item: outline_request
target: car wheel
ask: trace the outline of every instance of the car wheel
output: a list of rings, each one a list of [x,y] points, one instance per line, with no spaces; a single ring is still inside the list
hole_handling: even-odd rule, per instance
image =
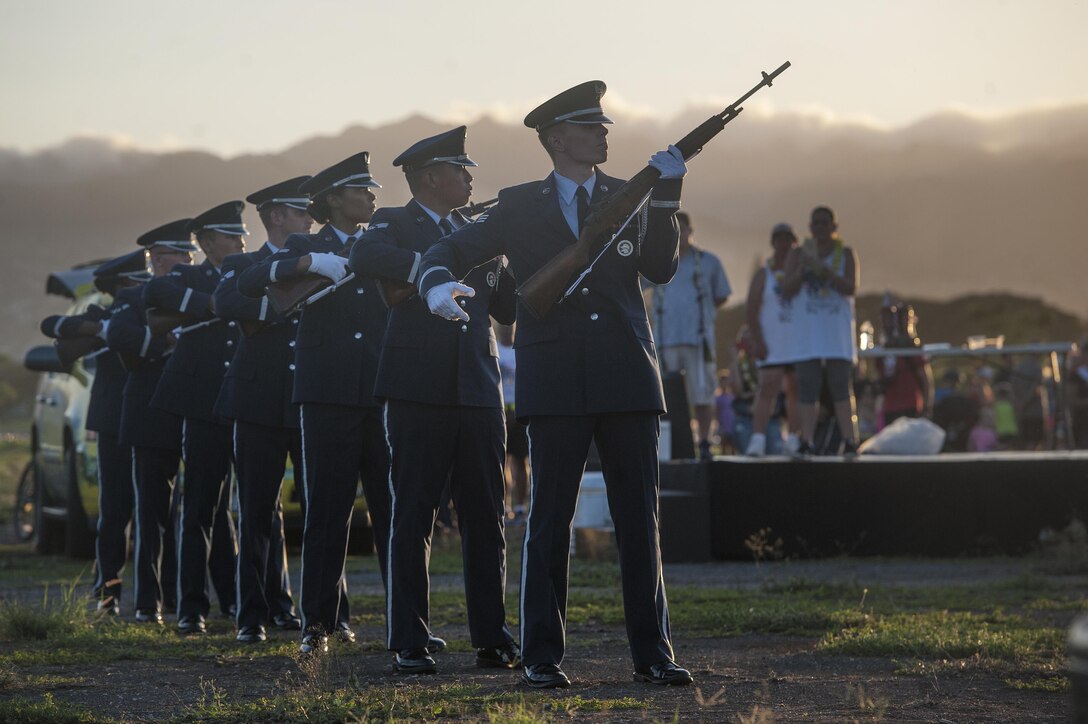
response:
[[[40,479],[39,466],[37,460],[32,460],[31,465],[35,467],[32,475],[35,479],[34,530],[34,545],[36,553],[49,555],[59,553],[64,550],[65,522],[66,521],[45,515],[44,508],[51,502],[46,499],[45,485],[37,484]]]
[[[25,467],[20,477],[16,492],[16,498],[13,519],[16,537],[21,542],[25,542],[30,540],[34,537],[36,520],[37,498],[37,482],[33,461],[29,461]]]
[[[67,511],[65,530],[65,554],[70,557],[81,559],[93,559],[95,555],[95,535],[90,528],[84,509],[78,481],[76,454],[73,446],[69,441],[65,453],[65,464],[68,480]]]

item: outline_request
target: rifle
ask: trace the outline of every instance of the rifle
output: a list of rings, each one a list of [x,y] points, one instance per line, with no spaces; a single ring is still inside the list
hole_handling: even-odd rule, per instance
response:
[[[84,357],[104,348],[106,343],[98,336],[76,336],[55,339],[54,346],[62,363],[66,367],[71,367],[78,358]]]
[[[418,291],[417,286],[413,283],[398,280],[379,278],[379,285],[380,294],[387,307],[391,308],[415,295]],[[495,198],[479,203],[472,203],[458,210],[464,217],[471,217],[481,214],[499,201]]]
[[[566,298],[589,272],[646,201],[660,172],[650,166],[646,166],[616,192],[592,207],[576,243],[567,247],[540,268],[518,288],[517,293],[525,307],[536,319],[544,319],[553,305]],[[740,105],[764,86],[770,87],[774,79],[791,65],[788,61],[769,74],[763,71],[761,81],[722,112],[709,118],[675,144],[686,160],[691,159],[731,121],[737,117],[743,109]],[[590,255],[596,241],[606,233],[611,231],[623,222],[590,263]],[[572,286],[568,282],[579,269],[583,269]]]
[[[172,310],[164,310],[156,308],[147,309],[146,315],[148,327],[153,335],[157,336],[169,333],[177,328],[179,334],[202,328],[221,321],[219,317],[204,320],[186,325],[184,323],[192,321],[193,316]]]

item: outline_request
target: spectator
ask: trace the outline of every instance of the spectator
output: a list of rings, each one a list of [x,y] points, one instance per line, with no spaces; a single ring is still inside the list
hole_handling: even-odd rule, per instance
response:
[[[992,452],[1000,449],[999,439],[997,434],[994,407],[988,406],[980,410],[978,423],[971,429],[968,442],[968,452]]]
[[[728,378],[729,389],[732,394],[732,408],[734,420],[733,435],[733,442],[736,450],[746,450],[752,433],[752,414],[758,382],[758,371],[754,358],[750,352],[750,340],[747,326],[742,326],[738,333],[734,353],[734,357]]]
[[[1016,422],[1019,433],[1020,446],[1027,450],[1035,450],[1041,447],[1045,439],[1045,413],[1047,405],[1042,369],[1037,360],[1031,356],[1024,356],[1013,370],[1011,386],[1012,402],[1016,415]]]
[[[1019,432],[1017,424],[1015,408],[1012,399],[1012,387],[1010,382],[999,382],[994,387],[994,393],[995,397],[993,406],[995,418],[995,428],[1000,444],[1004,447],[1016,446],[1019,441]]]
[[[950,368],[941,376],[941,380],[937,385],[934,395],[934,404],[939,403],[946,398],[955,393],[960,381],[960,372],[954,368]]]
[[[767,451],[767,425],[777,399],[785,391],[790,433],[787,449],[792,453],[798,448],[796,431],[800,428],[793,363],[798,359],[794,342],[796,338],[792,324],[793,301],[784,296],[782,286],[787,259],[797,245],[796,235],[789,224],[779,223],[772,230],[770,239],[773,253],[764,266],[756,272],[749,287],[746,308],[747,324],[750,332],[752,351],[758,367],[758,391],[753,413],[753,433],[745,450],[746,456],[763,456]]]
[[[928,358],[920,353],[916,356],[886,356],[878,359],[876,366],[883,384],[882,420],[885,427],[901,417],[931,417],[933,404],[933,382],[932,371]],[[882,312],[884,339],[883,346],[888,349],[902,349],[921,348],[921,343],[916,332],[916,316],[912,307],[885,294],[885,303]]]
[[[683,371],[689,404],[693,405],[700,456],[706,460],[710,457],[709,433],[714,414],[713,408],[716,370],[714,325],[717,309],[727,302],[731,289],[720,260],[713,254],[693,244],[693,229],[688,214],[679,211],[674,215],[679,225],[679,261],[676,273],[669,283],[654,287],[652,295],[654,331],[660,354],[662,370],[668,372]]]
[[[1077,450],[1088,448],[1088,340],[1085,340],[1068,358],[1069,373],[1066,378],[1068,382],[1068,396],[1072,422],[1072,439]]]
[[[716,418],[721,454],[725,455],[735,453],[735,448],[733,439],[734,433],[734,414],[732,406],[734,398],[731,392],[729,383],[730,371],[722,368],[719,372],[719,382],[715,398]]]
[[[856,416],[852,384],[852,368],[857,359],[854,302],[860,274],[856,253],[838,235],[834,212],[826,206],[819,206],[811,212],[810,227],[813,237],[790,253],[783,282],[784,296],[793,299],[795,333],[798,345],[796,370],[801,412],[801,455],[811,455],[821,390],[826,376],[834,404],[835,414],[843,442],[843,454],[854,456],[857,450]]]

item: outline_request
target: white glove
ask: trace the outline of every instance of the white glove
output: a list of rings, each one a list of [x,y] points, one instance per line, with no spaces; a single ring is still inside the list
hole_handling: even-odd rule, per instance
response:
[[[103,320],[99,322],[100,326],[100,330],[94,335],[99,338],[104,342],[106,341],[107,331],[109,324],[109,320]]]
[[[470,318],[463,308],[454,300],[459,296],[472,297],[476,294],[474,289],[453,280],[434,287],[427,292],[426,301],[431,313],[451,321],[461,320],[467,322]]]
[[[652,167],[660,171],[660,177],[663,179],[678,179],[683,178],[687,171],[682,152],[674,145],[669,145],[667,149],[656,153],[651,157],[648,163]]]
[[[311,253],[309,271],[328,278],[334,283],[339,282],[346,274],[347,259],[332,253]]]

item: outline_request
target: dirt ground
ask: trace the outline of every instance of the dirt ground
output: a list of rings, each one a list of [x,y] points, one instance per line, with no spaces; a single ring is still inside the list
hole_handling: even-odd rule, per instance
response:
[[[624,629],[618,626],[588,625],[570,627],[564,668],[574,681],[573,687],[547,696],[610,699],[629,697],[648,702],[647,708],[553,715],[558,719],[571,718],[607,721],[825,721],[1016,722],[1068,720],[1068,694],[1017,690],[1006,685],[1001,676],[970,668],[927,676],[897,673],[901,663],[888,659],[828,655],[818,652],[816,638],[775,635],[748,635],[732,638],[692,638],[674,627],[677,660],[694,672],[695,687],[662,689],[632,682]],[[291,657],[262,656],[250,659],[122,661],[99,665],[31,667],[22,673],[69,680],[49,687],[56,698],[126,721],[162,721],[177,716],[185,707],[208,701],[209,691],[230,701],[246,701],[273,694],[278,684],[304,681],[304,675]],[[757,586],[799,579],[907,586],[997,582],[1022,576],[1031,571],[1032,561],[1012,559],[933,561],[840,560],[768,564],[722,563],[673,565],[666,568],[666,581],[673,586]],[[419,682],[417,677],[395,677],[390,671],[390,655],[379,645],[385,633],[376,625],[357,627],[360,644],[334,646],[324,681],[337,685],[392,687]],[[490,673],[475,669],[471,652],[440,653],[438,676],[423,679],[428,684],[477,684],[483,692],[527,691],[513,672]],[[374,593],[382,590],[376,573],[353,573],[348,586],[353,593]],[[436,632],[441,635],[467,649],[465,626],[450,625]],[[460,576],[444,575],[434,577],[434,588],[461,588]],[[39,594],[29,590],[5,590],[2,597],[22,599]],[[218,618],[212,621],[212,633],[229,633],[230,622]],[[1082,578],[1063,576],[1063,587],[1081,587]],[[273,633],[275,637],[295,641],[295,635]]]

